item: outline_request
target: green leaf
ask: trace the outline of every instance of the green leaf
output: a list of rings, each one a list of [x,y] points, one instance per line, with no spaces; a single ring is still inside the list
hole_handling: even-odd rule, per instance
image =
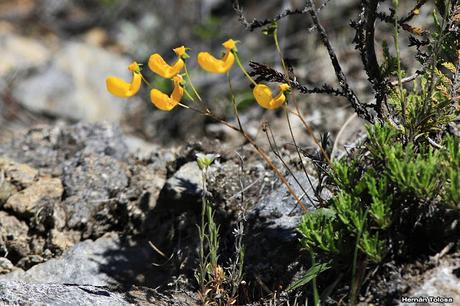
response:
[[[307,284],[315,278],[321,273],[331,268],[330,264],[328,263],[318,263],[314,265],[300,278],[300,279],[292,283],[287,289],[288,292],[296,289]]]

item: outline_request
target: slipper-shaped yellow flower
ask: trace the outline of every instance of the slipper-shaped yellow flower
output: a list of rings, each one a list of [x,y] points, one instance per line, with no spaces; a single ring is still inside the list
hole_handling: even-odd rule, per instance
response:
[[[129,70],[133,72],[133,77],[131,83],[125,81],[118,77],[110,76],[106,78],[106,85],[107,89],[111,94],[119,97],[126,98],[130,97],[136,94],[139,90],[141,85],[142,79],[139,66],[135,61],[128,66]]]
[[[156,53],[151,55],[148,62],[148,65],[151,70],[162,77],[170,79],[176,75],[182,70],[184,66],[184,62],[182,58],[186,53],[186,47],[182,46],[174,49],[173,50],[178,57],[177,61],[172,65],[170,65],[164,60],[160,54]]]
[[[150,93],[151,102],[159,109],[165,111],[171,111],[181,100],[184,93],[183,82],[183,78],[179,75],[177,75],[172,78],[174,85],[173,93],[169,96],[157,89],[152,89]]]
[[[281,106],[286,100],[286,96],[285,98],[284,92],[289,90],[290,88],[288,84],[283,83],[279,85],[279,94],[274,98],[271,89],[267,86],[263,84],[259,84],[255,86],[253,90],[253,94],[258,104],[264,108],[269,109],[275,109]]]
[[[217,59],[208,52],[200,52],[198,55],[198,63],[201,67],[203,69],[209,72],[214,73],[223,74],[230,70],[235,60],[235,56],[232,52],[236,47],[236,41],[230,39],[223,43],[223,45],[226,50],[226,52],[222,59]]]

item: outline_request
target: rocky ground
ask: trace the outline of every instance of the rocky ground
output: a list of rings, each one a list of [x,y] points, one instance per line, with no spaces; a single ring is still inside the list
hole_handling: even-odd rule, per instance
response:
[[[147,101],[147,89],[128,101],[112,97],[106,92],[104,81],[108,74],[130,79],[126,66],[131,60],[145,61],[152,52],[159,52],[172,61],[172,48],[184,43],[194,51],[211,50],[218,55],[220,42],[230,37],[241,40],[240,51],[247,63],[251,59],[280,68],[274,55],[273,42],[258,32],[245,32],[227,2],[219,0],[202,0],[198,6],[193,1],[149,0],[124,1],[13,0],[0,3],[0,305],[197,305],[194,272],[197,266],[198,237],[196,225],[199,221],[202,190],[201,172],[195,162],[195,153],[218,153],[219,161],[210,171],[209,192],[214,204],[221,237],[221,260],[226,263],[234,257],[235,225],[244,219],[245,276],[239,299],[246,305],[286,305],[289,298],[283,290],[309,267],[307,257],[299,248],[296,226],[301,213],[295,202],[269,169],[235,132],[188,111],[158,112]],[[389,263],[375,273],[375,279],[367,281],[366,297],[394,306],[401,295],[431,294],[456,297],[459,302],[460,252],[451,246],[446,252],[407,263]],[[298,79],[305,84],[335,83],[326,51],[317,47],[317,38],[304,30],[312,24],[294,15],[289,22],[280,24],[280,38],[286,57],[295,59]],[[351,119],[352,113],[344,98],[312,95],[298,97],[305,119],[317,133],[329,132],[333,139],[348,119],[348,124],[339,138],[338,147],[351,146],[362,134],[362,121]],[[321,14],[353,87],[364,101],[370,98],[370,91],[357,54],[352,45],[353,32],[343,24],[356,13],[357,0],[332,1]],[[288,161],[294,170],[298,162],[282,112],[263,112],[259,107],[242,107],[241,119],[248,133],[269,150],[260,123],[269,121]],[[192,67],[191,71],[195,84],[218,115],[233,121],[225,80],[204,74]],[[246,1],[245,12],[250,17],[264,18],[274,15],[282,8],[270,1]],[[235,70],[232,77],[238,101],[246,101],[251,94],[242,75]],[[305,134],[300,121],[292,118],[293,132],[302,148],[311,149],[312,141]],[[308,186],[303,172],[297,172],[301,185]],[[301,6],[303,1],[283,1],[284,5]],[[403,49],[403,57],[411,60],[411,53]],[[302,192],[291,179],[296,191]],[[377,36],[387,33],[379,29]]]
[[[220,163],[210,173],[210,191],[213,197],[221,230],[222,257],[232,257],[233,230],[240,207],[246,207],[245,243],[247,250],[245,265],[246,285],[252,296],[267,297],[270,291],[285,288],[306,266],[306,260],[299,249],[295,228],[301,211],[264,165],[254,157],[249,148],[244,148],[239,153],[243,158],[243,169],[236,154],[215,143],[198,143],[175,149],[160,149],[154,146],[133,146],[115,125],[107,124],[79,124],[37,127],[0,146],[0,292],[0,303],[7,305],[74,305],[76,299],[80,305],[196,305],[193,271],[196,267],[196,253],[198,242],[196,227],[200,208],[201,174],[194,160],[197,152],[220,153]],[[447,256],[441,254],[422,264],[387,267],[389,279],[381,279],[369,295],[387,300],[405,293],[429,292],[433,294],[460,297],[458,285],[459,269],[458,253]]]
[[[1,282],[5,295],[0,295],[4,302],[25,301],[33,303],[45,298],[40,292],[46,289],[47,282],[58,293],[67,290],[69,297],[76,294],[75,288],[81,285],[90,286],[80,292],[83,296],[100,287],[125,293],[134,285],[167,290],[182,288],[190,289],[190,277],[195,269],[197,240],[196,224],[201,193],[201,171],[195,163],[195,153],[207,151],[216,144],[195,144],[176,151],[147,147],[130,149],[119,129],[107,124],[91,125],[80,124],[71,126],[38,127],[2,146],[0,168],[2,173],[0,210]],[[244,191],[244,206],[251,202],[253,207],[247,212],[248,226],[253,235],[246,238],[249,246],[257,240],[258,248],[248,248],[247,259],[250,274],[272,287],[276,283],[285,283],[291,275],[280,278],[274,276],[289,266],[293,276],[295,257],[290,258],[286,250],[296,250],[295,221],[299,215],[292,200],[282,201],[280,207],[272,204],[288,197],[285,191],[271,193],[276,183],[271,173],[247,151],[243,171],[235,154],[219,151],[222,163],[211,172],[210,191],[214,196],[223,232],[223,243],[231,244],[231,232],[236,212],[241,202],[241,183],[246,187]],[[172,255],[167,261],[148,245],[150,241],[163,252]],[[50,296],[48,302],[59,306],[61,302]],[[37,295],[21,295],[21,290],[36,292]],[[103,294],[100,303],[104,304],[109,295]],[[119,300],[120,294],[113,294],[115,304]],[[271,256],[260,256],[270,250]],[[92,303],[89,297],[87,306]]]

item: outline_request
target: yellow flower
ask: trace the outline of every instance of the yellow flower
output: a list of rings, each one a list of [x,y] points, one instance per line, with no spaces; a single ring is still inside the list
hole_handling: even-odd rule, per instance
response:
[[[235,57],[231,50],[236,50],[236,41],[230,39],[223,43],[224,48],[226,49],[226,53],[222,59],[217,59],[208,52],[200,52],[198,55],[198,63],[201,67],[203,69],[209,72],[221,74],[225,73],[230,70],[235,60]]]
[[[112,76],[109,76],[106,81],[107,90],[113,95],[124,98],[130,97],[136,94],[139,90],[141,85],[142,78],[139,66],[135,61],[128,66],[129,70],[133,72],[133,78],[130,84],[120,78]]]
[[[162,92],[156,89],[152,89],[150,93],[151,102],[159,109],[165,111],[171,111],[180,101],[184,93],[183,82],[183,78],[179,75],[177,75],[172,78],[174,85],[173,93],[169,96]]]
[[[177,54],[175,55],[177,55],[181,58],[185,55],[186,55],[187,48],[185,46],[181,46],[179,47],[178,47],[172,50]]]
[[[182,58],[184,56],[186,56],[186,47],[182,46],[174,49],[173,50],[178,57],[177,61],[172,65],[167,64],[160,54],[156,53],[151,55],[148,62],[148,65],[151,70],[157,74],[165,78],[171,78],[176,75],[182,70],[184,66],[184,62]]]
[[[264,108],[269,109],[275,109],[279,107],[286,101],[286,96],[285,98],[284,92],[290,89],[288,84],[283,83],[279,85],[279,91],[280,91],[276,97],[273,96],[271,89],[267,86],[263,84],[259,84],[255,86],[253,90],[253,94],[258,104]]]

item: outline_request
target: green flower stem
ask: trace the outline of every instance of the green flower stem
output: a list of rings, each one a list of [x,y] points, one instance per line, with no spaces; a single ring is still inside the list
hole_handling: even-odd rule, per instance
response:
[[[203,187],[202,204],[201,217],[199,229],[199,238],[200,242],[199,255],[199,262],[198,280],[200,287],[202,293],[204,293],[206,288],[206,260],[205,249],[206,231],[206,227],[205,218],[207,206],[206,197],[206,181],[203,174]]]
[[[254,85],[255,86],[257,86],[257,84],[254,80],[249,74],[242,64],[239,57],[237,52],[236,51],[232,51],[235,57],[237,63],[240,68],[245,75]]]
[[[149,88],[153,88],[153,87],[149,81],[139,72],[140,76],[141,74],[141,79],[147,84]]]
[[[201,96],[200,96],[192,82],[190,75],[188,71],[187,66],[185,63],[184,66],[185,74],[194,93],[200,102],[203,102]]]
[[[241,122],[240,119],[237,108],[236,99],[234,94],[230,76],[229,72],[227,72],[227,76],[229,88],[230,93],[231,97],[231,101],[233,106],[235,115],[237,119],[238,125],[241,131],[244,133],[243,127]]]
[[[193,97],[191,95],[184,86],[184,91],[186,95],[191,101],[195,101]]]
[[[283,67],[283,70],[286,74],[287,76],[288,71],[286,66],[285,63],[283,55],[279,44],[278,37],[278,29],[276,28],[273,33],[273,35],[275,43],[276,48],[278,53],[280,57],[281,62]]]

